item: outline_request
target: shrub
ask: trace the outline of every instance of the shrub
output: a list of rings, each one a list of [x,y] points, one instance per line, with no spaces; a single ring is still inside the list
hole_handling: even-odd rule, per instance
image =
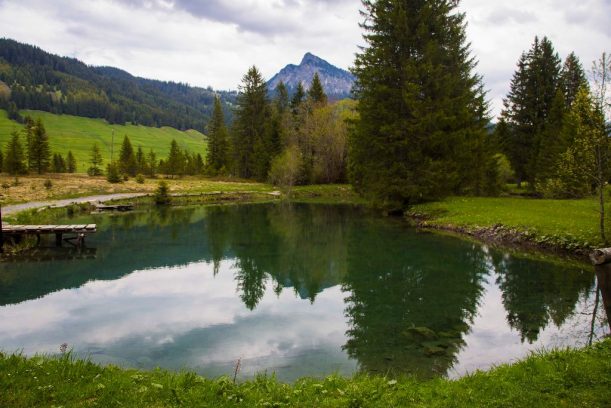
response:
[[[171,201],[171,197],[169,195],[169,190],[168,186],[166,182],[162,180],[159,183],[154,195],[154,200],[155,204],[160,206],[163,205],[169,205]]]
[[[144,184],[145,180],[145,178],[142,174],[138,174],[135,179],[135,181],[139,184]]]
[[[43,184],[44,187],[48,190],[50,190],[53,186],[53,184],[51,180],[50,179],[46,179]]]
[[[117,183],[121,182],[121,178],[119,172],[118,166],[114,161],[113,163],[109,163],[107,166],[107,181],[110,183]]]

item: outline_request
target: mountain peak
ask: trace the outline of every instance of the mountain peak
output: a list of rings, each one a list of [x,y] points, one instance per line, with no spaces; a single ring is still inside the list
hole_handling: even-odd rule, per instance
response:
[[[349,72],[339,68],[331,64],[325,60],[309,52],[306,52],[299,65],[289,64],[284,67],[279,73],[272,77],[268,83],[268,88],[272,93],[280,81],[284,82],[290,93],[294,91],[300,82],[307,89],[310,85],[314,74],[318,73],[325,91],[331,99],[340,99],[349,97],[354,80],[354,76]]]
[[[303,57],[301,62],[300,65],[324,65],[328,64],[328,62],[316,56],[309,52],[307,52]]]

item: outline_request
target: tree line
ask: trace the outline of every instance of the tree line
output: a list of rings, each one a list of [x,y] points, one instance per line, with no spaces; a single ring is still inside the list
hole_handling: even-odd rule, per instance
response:
[[[169,126],[180,130],[195,129],[202,131],[211,114],[215,95],[221,95],[224,102],[233,103],[236,93],[192,87],[186,84],[151,80],[135,77],[119,69],[107,67],[91,67],[75,59],[52,55],[36,47],[6,39],[0,39],[0,109],[6,109],[11,119],[22,121],[19,110],[29,109],[94,118],[103,118],[112,124],[123,124],[127,122],[149,126]],[[226,106],[226,113],[231,114],[230,109]]]
[[[24,120],[24,128],[22,132],[17,131],[13,131],[9,140],[5,146],[4,153],[0,148],[0,169],[3,171],[12,175],[21,175],[29,173],[42,174],[49,172],[58,173],[75,173],[77,168],[77,163],[72,151],[69,151],[65,157],[58,153],[52,153],[50,148],[48,135],[41,119],[34,121],[31,117],[27,116]],[[25,138],[25,142],[21,141]]]
[[[314,74],[310,88],[306,91],[301,83],[291,96],[284,83],[280,81],[270,99],[266,83],[258,69],[253,65],[243,77],[238,96],[233,125],[228,129],[225,123],[218,98],[208,129],[208,152],[205,171],[210,175],[232,175],[242,178],[267,181],[290,188],[297,184],[328,183],[343,182],[347,180],[347,156],[348,120],[354,116],[354,101],[345,100],[330,105],[318,73]]]
[[[203,158],[200,153],[192,153],[185,149],[181,149],[175,139],[171,141],[169,154],[166,159],[158,159],[157,153],[152,149],[145,153],[140,145],[135,150],[129,138],[125,134],[119,153],[118,160],[111,160],[106,166],[105,172],[103,168],[104,160],[99,146],[96,142],[92,146],[90,153],[89,167],[86,172],[91,176],[99,176],[106,175],[108,182],[117,183],[130,177],[136,177],[141,180],[146,176],[153,178],[159,174],[163,174],[171,176],[198,175],[204,174],[205,167]]]

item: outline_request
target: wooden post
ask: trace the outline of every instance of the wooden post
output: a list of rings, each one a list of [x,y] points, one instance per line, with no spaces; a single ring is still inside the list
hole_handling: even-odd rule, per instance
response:
[[[2,217],[1,204],[0,206],[0,253],[3,253],[3,247],[4,241],[3,236]]]

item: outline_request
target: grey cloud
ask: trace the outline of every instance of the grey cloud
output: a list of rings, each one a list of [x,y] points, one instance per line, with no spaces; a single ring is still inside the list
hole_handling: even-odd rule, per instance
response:
[[[498,8],[490,14],[487,20],[491,23],[497,25],[501,25],[511,23],[520,24],[524,24],[538,21],[537,17],[533,14],[529,12],[518,10],[513,10],[505,8]]]

